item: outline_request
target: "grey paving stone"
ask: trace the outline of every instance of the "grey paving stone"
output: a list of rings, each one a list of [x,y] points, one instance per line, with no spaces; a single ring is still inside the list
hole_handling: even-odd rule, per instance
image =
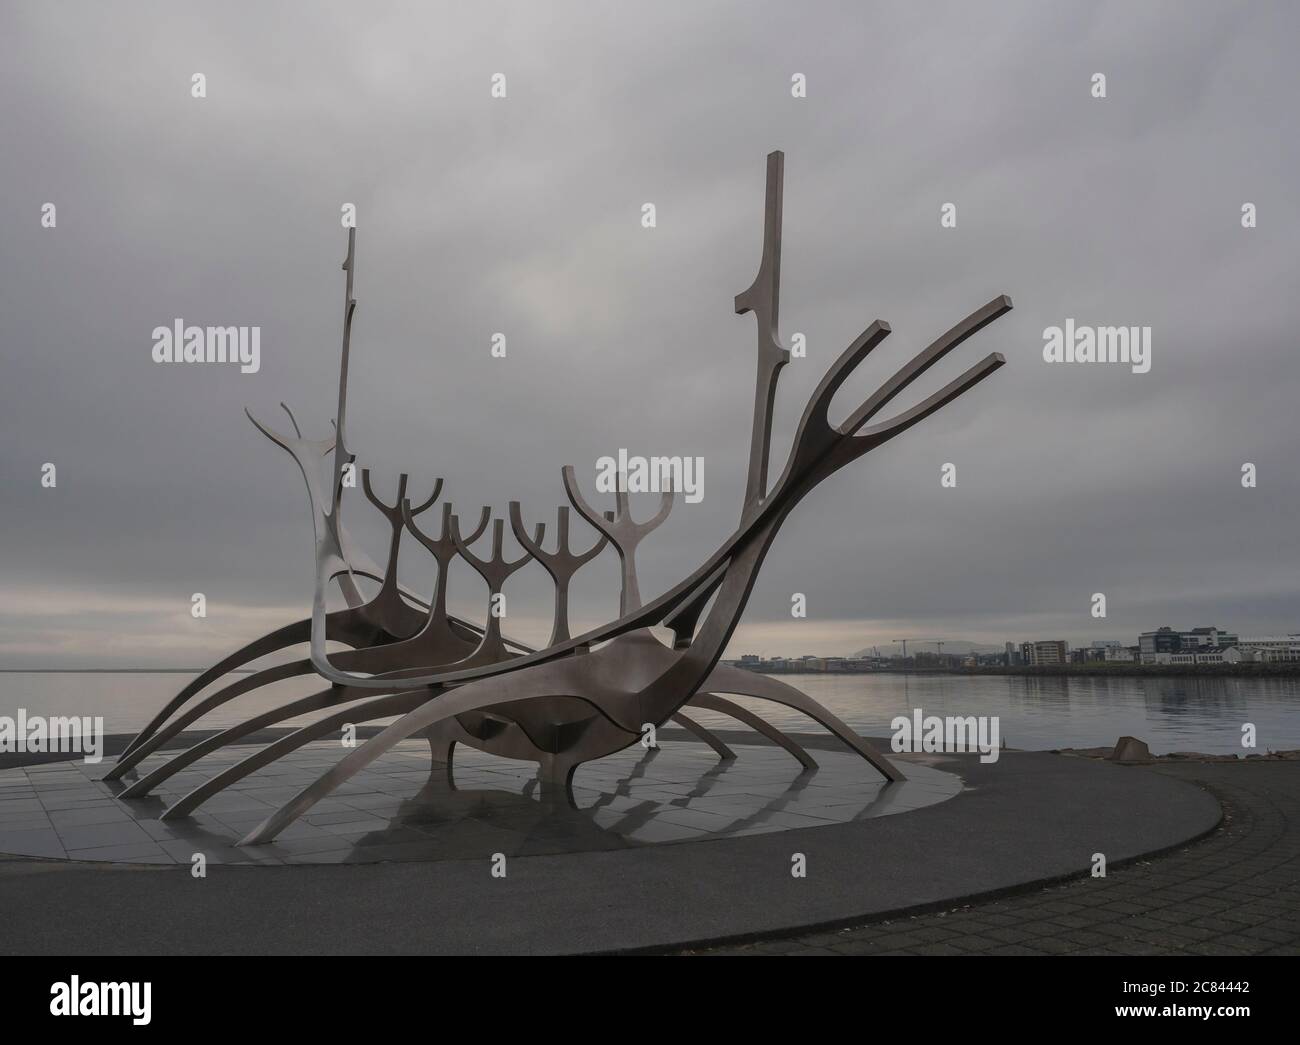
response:
[[[0,831],[0,851],[15,855],[36,857],[65,858],[65,850],[59,836],[51,829],[46,827],[34,830]]]

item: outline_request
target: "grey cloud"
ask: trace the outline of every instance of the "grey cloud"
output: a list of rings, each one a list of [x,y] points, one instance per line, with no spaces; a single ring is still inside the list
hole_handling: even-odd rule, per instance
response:
[[[761,577],[738,639],[798,652],[843,652],[904,633],[984,639],[1126,637],[1162,623],[1300,631],[1300,593],[1286,565],[1297,558],[1295,291],[1297,12],[1291,4],[914,4],[116,5],[24,3],[0,13],[0,169],[6,229],[0,255],[3,588],[67,593],[67,619],[49,626],[49,661],[101,662],[191,663],[208,655],[210,640],[179,648],[165,613],[107,614],[91,594],[151,607],[201,591],[229,612],[220,636],[254,633],[267,610],[307,605],[311,585],[309,516],[293,465],[246,424],[242,406],[271,417],[282,398],[318,433],[331,417],[342,297],[340,203],[360,210],[351,436],[363,464],[411,472],[416,490],[440,474],[458,507],[522,500],[538,521],[562,501],[559,466],[576,463],[590,493],[595,458],[618,450],[705,456],[706,500],[684,506],[644,548],[643,588],[662,589],[708,554],[736,521],[752,397],[753,318],[732,315],[732,297],[752,280],[760,244],[764,153],[786,150],[783,333],[805,332],[810,352],[784,374],[773,457],[780,462],[804,399],[837,353],[877,316],[895,331],[838,398],[840,410],[951,323],[1002,291],[1017,307],[928,379],[922,395],[988,351],[1003,351],[1010,364],[965,399],[817,491],[791,520]],[[1043,364],[1041,331],[1071,315],[1081,323],[1151,325],[1156,349],[1152,373]],[[179,316],[196,323],[262,325],[262,371],[152,364],[149,331]],[[40,624],[24,619],[17,595],[4,604],[5,666],[42,663]],[[549,593],[527,570],[510,605],[524,631],[545,635]],[[589,623],[610,612],[612,572],[605,563],[581,587]],[[348,519],[379,556],[377,522],[353,503]],[[471,613],[480,597],[469,575],[457,575],[458,604]],[[790,592],[809,594],[810,620],[789,620]],[[1110,619],[1088,618],[1088,595],[1108,592]],[[489,100],[488,76],[507,73],[509,100]],[[429,579],[413,541],[404,554],[417,584]],[[487,357],[492,332],[508,334],[508,360]],[[58,490],[39,488],[42,462],[59,464]],[[1259,465],[1259,489],[1239,487],[1241,462]],[[958,464],[958,489],[939,489],[939,465]],[[958,229],[938,228],[943,202],[958,203]],[[1094,71],[1108,73],[1109,98],[1087,96]],[[39,205],[57,203],[58,229],[39,228]],[[638,208],[656,202],[660,227],[642,231]],[[1239,206],[1257,203],[1260,227],[1240,229]],[[809,98],[789,98],[791,73],[808,75]],[[208,75],[208,99],[188,97],[194,71]]]

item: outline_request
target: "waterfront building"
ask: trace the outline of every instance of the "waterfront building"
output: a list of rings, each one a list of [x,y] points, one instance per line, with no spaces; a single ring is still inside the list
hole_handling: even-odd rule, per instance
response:
[[[1056,664],[1064,664],[1070,662],[1070,653],[1068,643],[1064,640],[1039,640],[1022,643],[1021,652],[1025,663],[1032,666]]]
[[[1138,639],[1141,663],[1169,664],[1172,654],[1203,647],[1233,646],[1239,643],[1238,635],[1216,627],[1197,627],[1189,630],[1177,631],[1169,627],[1162,627],[1154,631],[1142,633]]]
[[[1244,636],[1235,640],[1234,645],[1259,649],[1289,649],[1295,647],[1300,647],[1300,633],[1281,636]]]
[[[1181,649],[1210,646],[1228,646],[1238,644],[1238,635],[1213,627],[1199,627],[1179,633]]]
[[[1245,641],[1232,648],[1232,657],[1224,656],[1227,663],[1291,663],[1300,662],[1300,640],[1295,640],[1293,645],[1286,646],[1274,645],[1262,646],[1248,645]]]
[[[1168,626],[1159,628],[1155,631],[1142,633],[1139,638],[1140,659],[1142,663],[1160,663],[1159,656],[1169,654],[1179,649],[1179,634]]]

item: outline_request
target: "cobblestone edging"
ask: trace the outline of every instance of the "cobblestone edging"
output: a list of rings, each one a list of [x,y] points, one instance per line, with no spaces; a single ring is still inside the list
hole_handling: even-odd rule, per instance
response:
[[[1105,879],[1085,878],[999,900],[832,932],[821,932],[696,953],[823,955],[909,954],[1075,954],[1172,955],[1300,954],[1300,765],[1254,762],[1243,764],[1165,764],[1135,771],[1163,773],[1204,787],[1218,797],[1225,814],[1219,830],[1170,854],[1112,869]]]

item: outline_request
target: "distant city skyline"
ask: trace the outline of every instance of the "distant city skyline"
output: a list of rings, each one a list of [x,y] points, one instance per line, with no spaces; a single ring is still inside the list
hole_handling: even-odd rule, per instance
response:
[[[1064,641],[1070,650],[1118,644],[1125,648],[1138,648],[1142,635],[1169,627],[1175,632],[1189,633],[1195,630],[1215,630],[1215,626],[1197,625],[1183,629],[1167,624],[1145,629],[1131,636],[1118,635],[1096,636],[1074,640],[1058,635],[1039,634],[996,642],[978,641],[963,637],[943,638],[907,638],[907,657],[920,653],[942,655],[974,652],[989,653],[1003,651],[1008,644],[1018,650],[1024,642]],[[875,647],[881,657],[902,657],[901,638],[885,642],[867,642],[848,651],[830,652],[802,650],[795,653],[769,653],[751,649],[737,654],[735,642],[727,655],[737,657],[747,654],[755,654],[766,659],[795,659],[808,656],[825,658],[840,657],[850,658],[868,656]],[[1236,641],[1246,642],[1251,639],[1292,637],[1300,644],[1300,627],[1293,629],[1274,629],[1251,632],[1240,629],[1216,629]],[[943,649],[937,647],[941,641]]]

